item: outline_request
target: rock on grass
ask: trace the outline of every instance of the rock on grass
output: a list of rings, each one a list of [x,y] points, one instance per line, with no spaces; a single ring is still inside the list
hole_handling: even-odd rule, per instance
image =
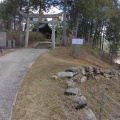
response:
[[[72,72],[59,72],[58,75],[58,77],[63,78],[69,78],[73,77],[74,73]]]
[[[77,107],[76,108],[77,110],[85,107],[86,105],[87,107],[87,99],[83,96],[74,96],[76,97],[72,98],[72,102],[75,103],[77,103]]]
[[[76,88],[69,88],[65,90],[65,94],[68,95],[81,95],[80,89]]]
[[[84,109],[85,115],[86,120],[97,120],[94,114],[91,109],[87,108],[88,109]]]

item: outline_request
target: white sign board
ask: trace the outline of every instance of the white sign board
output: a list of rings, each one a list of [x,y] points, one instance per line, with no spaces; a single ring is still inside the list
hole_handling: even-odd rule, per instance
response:
[[[33,18],[33,22],[34,21],[38,22],[38,18]]]
[[[83,42],[83,39],[72,39],[72,44],[81,44],[82,46]]]
[[[6,32],[0,32],[0,47],[6,47]]]

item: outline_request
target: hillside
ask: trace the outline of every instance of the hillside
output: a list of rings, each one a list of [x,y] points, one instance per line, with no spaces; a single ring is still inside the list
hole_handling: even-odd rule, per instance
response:
[[[81,54],[79,59],[74,59],[72,51],[72,47],[59,47],[54,50],[51,50],[44,54],[36,60],[35,64],[32,67],[28,72],[25,78],[22,83],[21,87],[19,91],[15,107],[14,107],[12,120],[31,120],[29,119],[39,120],[86,120],[84,117],[84,112],[81,110],[75,110],[73,105],[72,107],[71,105],[70,98],[63,95],[66,88],[66,79],[64,79],[58,78],[57,80],[53,80],[50,78],[54,75],[57,75],[57,73],[71,67],[90,66],[96,66],[101,68],[112,69],[117,67],[115,65],[111,65],[99,59],[95,56],[94,57],[93,53],[88,50],[88,47],[82,47],[81,50]],[[107,80],[103,78],[104,79],[98,80],[86,81],[85,83],[81,83],[77,84],[77,87],[81,89],[82,92],[89,102],[88,103],[88,107],[93,111],[97,118],[99,117],[100,103],[100,99],[102,92],[102,86],[105,85],[108,93],[114,100],[118,102],[120,101],[119,95],[120,93],[119,86],[120,85],[110,80],[108,83]],[[116,113],[119,113],[119,106],[116,107],[116,105],[109,100],[111,107],[116,108],[113,110],[118,112]],[[107,107],[107,112],[114,112],[110,109],[112,108]],[[103,112],[104,114],[106,119],[107,119],[108,115]]]

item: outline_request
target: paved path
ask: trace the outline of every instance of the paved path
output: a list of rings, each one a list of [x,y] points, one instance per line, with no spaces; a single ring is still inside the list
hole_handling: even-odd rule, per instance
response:
[[[0,57],[0,120],[8,120],[12,119],[10,118],[12,113],[13,106],[15,102],[19,87],[28,69],[34,62],[37,57],[42,53],[46,51],[45,49],[23,49],[19,50],[15,51],[17,52],[10,53],[4,56]]]

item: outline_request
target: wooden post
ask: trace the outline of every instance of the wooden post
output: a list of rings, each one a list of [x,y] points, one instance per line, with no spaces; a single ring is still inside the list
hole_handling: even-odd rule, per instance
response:
[[[77,54],[77,45],[74,44],[73,47],[73,57],[76,58]]]
[[[81,45],[78,45],[78,59],[80,56],[80,49]]]
[[[55,29],[54,18],[52,18],[52,48],[55,49]]]
[[[30,19],[31,18],[27,17],[27,25],[26,30],[25,43],[25,47],[28,47],[28,43],[29,35],[29,23]]]

